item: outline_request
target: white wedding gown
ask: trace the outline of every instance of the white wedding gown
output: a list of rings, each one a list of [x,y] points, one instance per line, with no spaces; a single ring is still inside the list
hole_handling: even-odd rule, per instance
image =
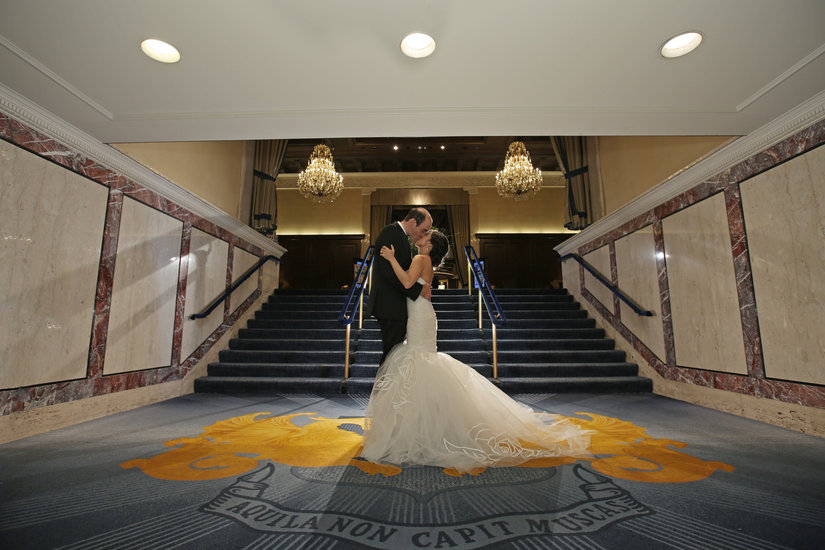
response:
[[[430,301],[420,298],[414,301],[408,299],[407,340],[393,348],[379,369],[366,412],[364,446],[360,456],[372,462],[396,464],[418,464],[454,468],[462,473],[480,467],[515,465],[535,458],[569,456],[588,456],[589,434],[573,424],[550,415],[538,415],[528,407],[513,400],[472,368],[444,353],[436,352],[437,319]]]

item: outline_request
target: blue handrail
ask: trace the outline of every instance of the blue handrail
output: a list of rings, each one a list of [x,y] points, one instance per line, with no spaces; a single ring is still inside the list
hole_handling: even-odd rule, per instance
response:
[[[501,325],[507,320],[494,292],[485,274],[481,263],[473,247],[469,245],[464,247],[465,254],[471,266],[470,270],[479,288],[479,292],[492,323],[497,326]],[[485,293],[489,294],[489,298]]]
[[[190,319],[193,320],[204,318],[208,316],[217,306],[225,301],[233,291],[237,289],[242,284],[266,262],[271,260],[281,262],[281,259],[272,255],[262,256],[259,261],[217,298],[204,310],[202,312],[190,315]]]
[[[368,248],[363,260],[360,261],[360,267],[355,277],[347,298],[338,318],[338,321],[345,325],[350,325],[355,318],[355,306],[360,300],[365,288],[367,279],[375,257],[375,247],[371,244]],[[349,311],[351,306],[353,309],[352,313]]]
[[[633,302],[623,293],[585,261],[579,254],[570,253],[563,256],[558,260],[562,262],[567,259],[573,259],[580,264],[600,282],[629,306],[633,309],[634,312],[641,316],[655,316],[654,312],[642,308]]]

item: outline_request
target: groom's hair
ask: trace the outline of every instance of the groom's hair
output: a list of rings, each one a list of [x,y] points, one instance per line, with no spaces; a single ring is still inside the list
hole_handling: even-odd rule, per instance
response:
[[[404,219],[405,222],[411,219],[414,219],[417,227],[423,224],[427,218],[427,214],[426,210],[420,207],[413,207],[408,213]]]
[[[430,241],[432,248],[430,252],[430,256],[434,269],[438,269],[441,265],[445,257],[449,250],[449,243],[447,237],[438,231],[432,231]]]

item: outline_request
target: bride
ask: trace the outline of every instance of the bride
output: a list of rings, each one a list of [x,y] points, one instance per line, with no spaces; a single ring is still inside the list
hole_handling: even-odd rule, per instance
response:
[[[361,458],[380,463],[433,465],[464,472],[483,467],[516,465],[536,458],[588,456],[589,434],[578,426],[550,415],[538,415],[528,407],[514,401],[471,367],[436,349],[437,320],[431,302],[424,299],[408,300],[407,340],[393,348],[378,371],[366,412],[364,442]],[[415,243],[418,249],[408,271],[404,271],[394,257],[394,249],[385,247],[380,251],[381,257],[391,262],[395,274],[407,289],[416,282],[431,284],[435,270],[449,250],[447,238],[437,231],[431,231]]]

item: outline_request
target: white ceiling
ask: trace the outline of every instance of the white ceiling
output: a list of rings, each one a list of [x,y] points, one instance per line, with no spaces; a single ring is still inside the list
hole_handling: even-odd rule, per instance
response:
[[[105,142],[303,138],[498,135],[737,135],[748,133],[825,89],[825,0],[421,0],[293,0],[0,0],[0,83]],[[694,53],[676,60],[662,59],[657,50],[667,38],[687,30],[701,30],[706,40]],[[428,32],[438,41],[435,55],[417,61],[401,55],[400,38],[410,31]],[[160,38],[177,46],[183,59],[175,65],[160,64],[145,57],[138,46],[144,38]]]

